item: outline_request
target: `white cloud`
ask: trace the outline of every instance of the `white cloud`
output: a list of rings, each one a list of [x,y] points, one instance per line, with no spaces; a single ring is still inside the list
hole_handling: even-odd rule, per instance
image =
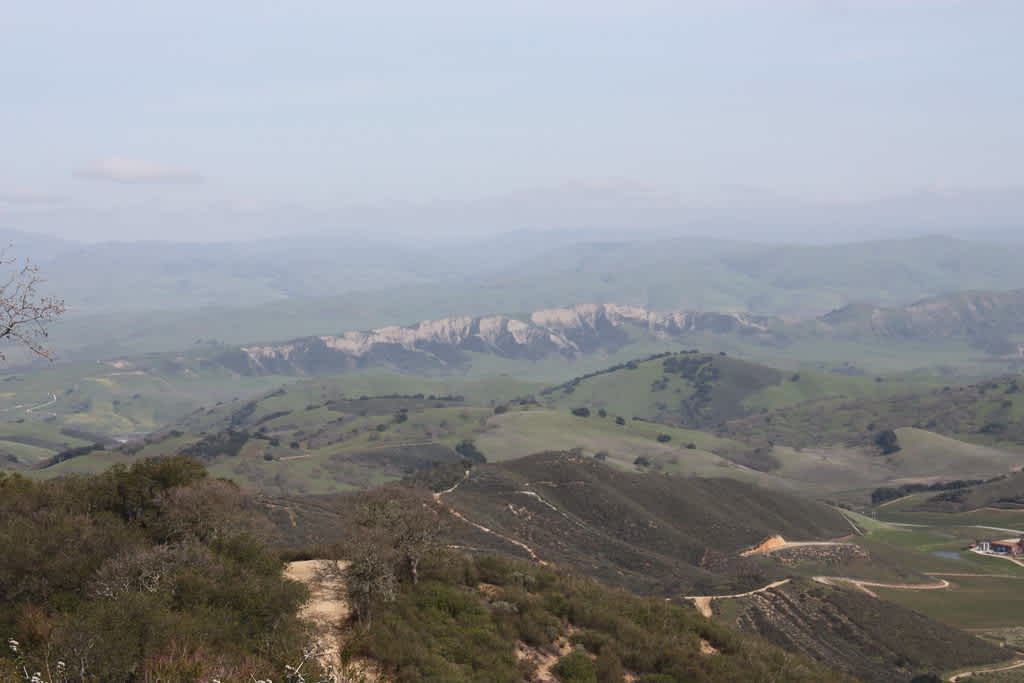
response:
[[[91,162],[75,170],[75,175],[80,178],[125,183],[145,183],[190,184],[203,182],[203,178],[197,171],[147,161],[117,157],[111,157]]]
[[[23,205],[50,205],[62,203],[67,199],[60,195],[42,190],[22,187],[17,187],[5,189],[0,188],[0,204]]]

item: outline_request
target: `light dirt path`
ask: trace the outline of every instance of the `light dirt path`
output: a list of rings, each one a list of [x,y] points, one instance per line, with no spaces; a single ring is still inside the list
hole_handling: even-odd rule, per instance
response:
[[[526,544],[518,540],[495,531],[487,527],[470,520],[461,513],[450,506],[444,506],[447,511],[453,516],[469,525],[514,545],[522,549],[529,555],[530,559],[543,565],[549,564],[540,559],[533,549]],[[441,504],[442,497],[453,492],[464,482],[470,477],[470,470],[466,470],[463,478],[447,489],[443,491],[434,493],[433,496],[436,503]]]
[[[890,500],[878,505],[876,509],[879,509],[901,501],[905,500],[909,498],[915,494],[908,494],[910,495],[903,496]]]
[[[1004,555],[997,554],[993,553],[988,553],[982,552],[975,550],[970,550],[973,552],[984,557],[990,557],[1005,560],[1022,567],[1024,567],[1024,562],[1016,558]]]
[[[433,495],[435,502],[440,503],[442,497],[455,491],[463,482],[467,480],[470,474],[470,470],[466,469],[464,473],[463,477],[450,487],[449,488],[439,492],[435,492]]]
[[[56,394],[51,392],[49,395],[50,399],[46,402],[27,408],[25,412],[27,414],[31,414],[38,409],[48,407],[55,404],[57,402],[58,398]],[[49,411],[44,411],[45,415],[56,417],[56,413]]]
[[[774,535],[766,539],[759,544],[740,553],[740,556],[746,557],[751,555],[762,554],[769,554],[777,551],[794,548],[807,547],[830,547],[853,546],[854,544],[838,541],[788,541],[779,535]]]
[[[51,406],[57,402],[58,398],[56,394],[52,392],[47,392],[48,400],[36,405],[32,405],[24,403],[15,405],[4,409],[0,409],[0,413],[14,411],[24,409],[25,414],[31,414],[38,409]],[[45,410],[43,414],[56,417],[56,413]]]
[[[309,590],[310,600],[300,608],[299,618],[311,625],[315,633],[316,658],[322,669],[333,672],[341,672],[343,668],[341,653],[343,643],[342,634],[350,615],[350,609],[345,598],[346,594],[342,571],[333,570],[330,560],[310,560],[287,563],[284,573],[284,577],[305,584]],[[348,563],[338,562],[337,569],[344,570]],[[334,673],[333,680],[340,681],[340,673]]]
[[[980,573],[967,573],[945,572],[926,572],[927,575],[932,576],[970,577],[1006,578],[1013,579],[1024,579],[1024,576],[1017,574],[1002,574]]]
[[[711,602],[715,599],[729,599],[745,597],[767,591],[785,584],[789,583],[792,579],[783,579],[754,590],[737,594],[702,596],[684,596],[684,599],[693,601],[695,606],[702,615],[710,618],[713,614],[711,607]]]
[[[487,527],[472,521],[467,518],[459,512],[449,506],[447,509],[450,514],[473,527],[478,529],[514,545],[522,549],[529,555],[530,559],[543,565],[548,565],[546,561],[541,560],[532,548],[526,544],[518,540],[495,531]]]
[[[812,580],[825,585],[835,585],[835,582],[845,582],[855,586],[872,597],[878,598],[879,596],[869,588],[882,588],[916,590],[934,590],[945,589],[951,587],[951,583],[941,578],[935,584],[896,584],[861,580],[845,577],[823,576],[815,576]]]
[[[1024,667],[1024,660],[1017,660],[1009,665],[992,668],[984,668],[966,672],[958,673],[946,679],[951,683],[955,683],[960,680],[968,678],[975,675],[981,674],[1001,672]]]

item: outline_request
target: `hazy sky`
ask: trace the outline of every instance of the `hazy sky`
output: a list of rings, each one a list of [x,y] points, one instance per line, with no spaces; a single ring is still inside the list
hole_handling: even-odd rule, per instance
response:
[[[410,2],[154,0],[8,0],[0,13],[0,225],[87,239],[122,237],[213,239],[300,231],[475,230],[587,226],[591,221],[671,223],[690,208],[865,200],[896,196],[958,196],[978,191],[1012,197],[1024,184],[1024,40],[1024,2],[864,1],[807,2],[498,0]]]

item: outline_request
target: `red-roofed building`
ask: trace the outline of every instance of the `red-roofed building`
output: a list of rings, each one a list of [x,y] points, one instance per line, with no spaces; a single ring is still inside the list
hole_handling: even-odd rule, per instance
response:
[[[973,547],[980,552],[1014,556],[1024,554],[1024,539],[1008,539],[1004,540],[986,540],[977,542]]]

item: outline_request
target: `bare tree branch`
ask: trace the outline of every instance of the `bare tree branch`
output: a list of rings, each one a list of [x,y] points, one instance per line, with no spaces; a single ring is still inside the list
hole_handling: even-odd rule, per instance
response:
[[[11,268],[11,273],[0,286],[0,339],[7,339],[24,346],[38,356],[52,360],[53,352],[44,344],[47,337],[47,324],[54,322],[62,316],[66,309],[63,299],[39,295],[38,288],[44,281],[40,275],[38,267],[27,259],[20,263],[16,259],[6,256],[4,252],[0,252],[0,268]],[[0,351],[0,361],[6,356]]]

